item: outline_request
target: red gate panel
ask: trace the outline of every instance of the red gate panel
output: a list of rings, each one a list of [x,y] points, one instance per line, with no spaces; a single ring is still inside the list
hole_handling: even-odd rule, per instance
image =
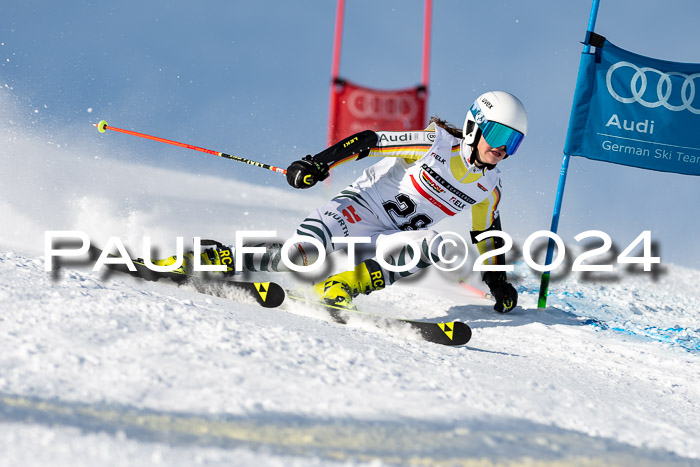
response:
[[[335,80],[335,91],[332,98],[336,100],[331,107],[329,139],[329,145],[345,137],[366,129],[392,131],[424,129],[425,125],[426,105],[426,92],[422,86],[401,90],[378,90],[359,86],[344,80]]]

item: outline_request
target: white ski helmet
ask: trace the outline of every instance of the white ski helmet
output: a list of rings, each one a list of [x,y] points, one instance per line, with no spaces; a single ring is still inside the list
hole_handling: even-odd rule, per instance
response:
[[[476,153],[476,145],[479,135],[482,135],[488,144],[493,147],[506,146],[507,155],[514,154],[527,132],[528,120],[525,109],[521,101],[510,93],[502,91],[489,91],[477,97],[467,114],[463,127],[463,139],[461,145],[461,152],[464,160],[473,164]]]

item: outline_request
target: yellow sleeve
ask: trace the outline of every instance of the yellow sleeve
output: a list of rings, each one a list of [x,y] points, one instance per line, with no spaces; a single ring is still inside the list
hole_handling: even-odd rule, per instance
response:
[[[501,192],[499,187],[497,186],[486,199],[472,206],[472,231],[479,232],[489,229],[498,218],[498,207],[501,197]],[[477,243],[477,247],[480,254],[495,249],[494,238],[491,237]],[[496,265],[495,257],[491,257],[484,264]]]

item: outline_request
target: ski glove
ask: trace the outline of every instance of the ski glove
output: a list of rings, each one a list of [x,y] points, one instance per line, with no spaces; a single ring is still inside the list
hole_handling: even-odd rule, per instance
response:
[[[496,312],[505,313],[511,311],[517,304],[518,295],[516,290],[511,284],[507,282],[505,273],[501,271],[499,272],[489,271],[484,273],[483,280],[488,286],[492,295],[496,301],[494,308]]]
[[[329,175],[329,169],[328,165],[322,162],[315,161],[311,155],[307,155],[302,159],[294,162],[288,167],[286,176],[289,184],[295,188],[303,189],[312,187],[319,181],[325,180]]]

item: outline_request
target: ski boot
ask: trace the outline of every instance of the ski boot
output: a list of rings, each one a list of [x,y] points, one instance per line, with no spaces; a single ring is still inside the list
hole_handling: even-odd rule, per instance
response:
[[[359,264],[352,270],[333,275],[325,280],[314,285],[313,289],[323,303],[335,309],[340,309],[357,310],[351,300],[360,294],[368,294],[373,291],[384,288],[386,284],[384,274],[378,263],[373,260],[368,260]]]
[[[233,250],[219,242],[211,240],[201,240],[201,246],[212,246],[202,251],[200,262],[201,265],[223,265],[227,267],[226,271],[221,272],[215,271],[207,272],[210,274],[229,276],[235,274]],[[173,271],[174,273],[189,276],[195,275],[200,273],[194,270],[194,253],[191,251],[184,253],[183,265]],[[153,264],[159,266],[166,266],[174,264],[177,260],[177,256],[172,256],[159,260],[153,260]]]

